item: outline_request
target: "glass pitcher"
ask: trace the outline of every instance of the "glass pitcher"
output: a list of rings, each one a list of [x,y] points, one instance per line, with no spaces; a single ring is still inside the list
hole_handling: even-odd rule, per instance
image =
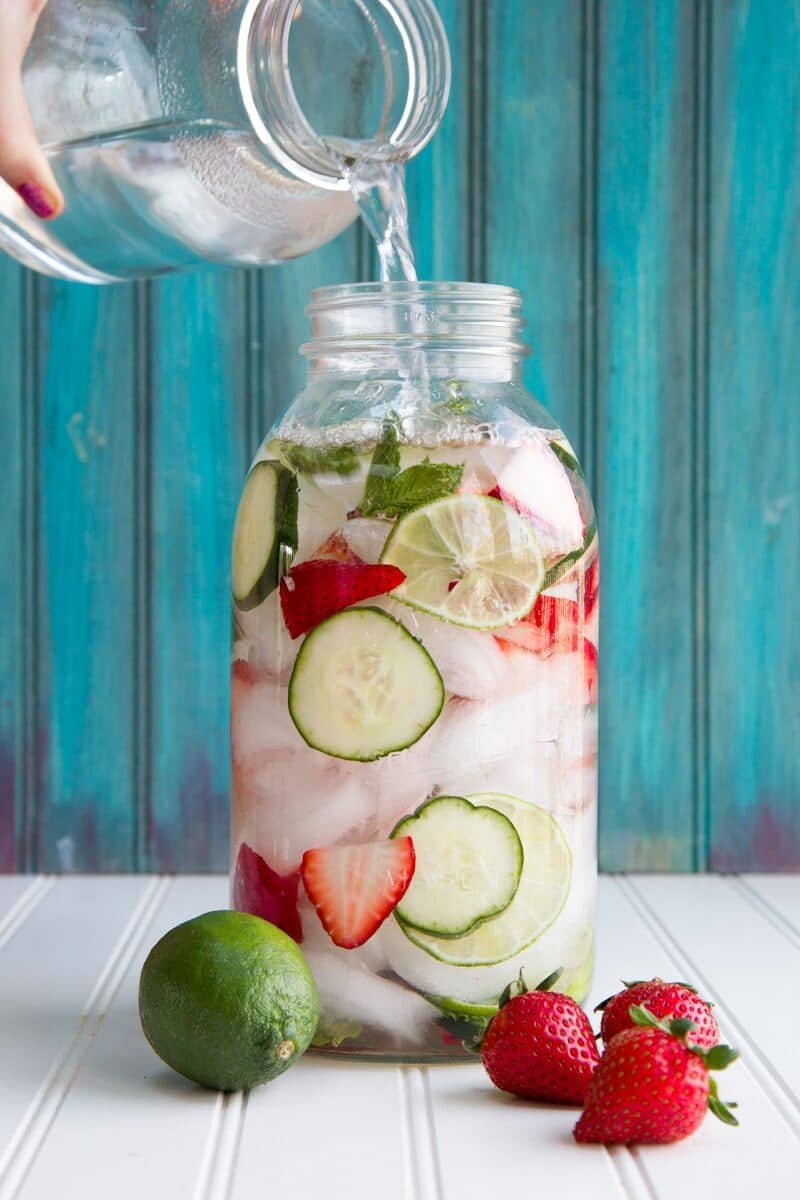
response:
[[[446,36],[432,0],[49,0],[24,63],[23,80],[34,123],[66,200],[65,214],[49,224],[37,220],[10,187],[0,182],[0,246],[28,266],[66,279],[103,283],[189,268],[205,261],[251,265],[274,263],[306,253],[333,238],[358,214],[347,175],[354,161],[402,161],[417,153],[434,133],[448,100],[450,65]]]
[[[560,969],[558,988],[584,1000],[592,974],[596,855],[598,544],[591,501],[573,449],[521,384],[520,295],[509,288],[479,284],[393,283],[323,288],[312,297],[308,384],[263,443],[245,483],[234,532],[232,900],[234,907],[266,917],[301,942],[317,982],[323,1011],[316,1042],[340,1053],[415,1060],[464,1058],[480,1038],[503,990],[522,973],[529,988]]]

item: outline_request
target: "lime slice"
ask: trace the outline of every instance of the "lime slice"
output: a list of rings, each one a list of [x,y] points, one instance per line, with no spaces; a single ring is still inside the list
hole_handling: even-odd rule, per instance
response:
[[[439,961],[458,966],[482,966],[501,962],[513,957],[539,938],[557,918],[567,900],[572,874],[572,856],[565,836],[559,825],[547,811],[537,805],[506,795],[487,793],[468,797],[471,803],[496,809],[510,820],[518,832],[524,850],[524,863],[515,897],[503,912],[463,937],[442,938],[427,934],[398,922],[408,939]]]
[[[455,624],[487,630],[514,623],[529,613],[543,584],[544,570],[543,559],[534,526],[501,500],[486,496],[464,494],[446,497],[414,510],[398,522],[383,551],[381,561],[398,566],[406,575],[406,581],[392,592],[394,598]]]

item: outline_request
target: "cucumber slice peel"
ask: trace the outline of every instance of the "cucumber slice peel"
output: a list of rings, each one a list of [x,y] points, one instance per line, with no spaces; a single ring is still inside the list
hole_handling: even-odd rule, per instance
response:
[[[322,621],[305,637],[290,677],[288,701],[291,717],[302,738],[313,748],[334,758],[368,762],[407,748],[419,740],[440,715],[446,695],[442,679],[430,655],[400,622],[378,608],[368,606],[346,609]]]
[[[404,926],[443,938],[459,938],[500,914],[508,907],[517,891],[524,861],[523,847],[517,830],[505,814],[492,807],[477,805],[461,796],[439,796],[423,804],[414,815],[403,819],[394,829],[392,837],[410,836],[413,840],[417,864],[413,881],[395,911],[396,917]]]
[[[247,478],[237,513],[234,531],[232,559],[232,584],[234,599],[240,610],[247,611],[259,606],[275,588],[290,565],[298,544],[298,487],[295,474],[283,465],[273,461],[261,461],[254,465]]]
[[[472,803],[497,808],[513,823],[520,837],[524,851],[523,869],[515,896],[503,912],[460,938],[446,938],[429,934],[397,921],[407,938],[431,957],[454,966],[468,967],[492,965],[514,957],[538,939],[558,918],[568,897],[572,878],[572,854],[561,826],[549,812],[536,804],[511,796],[493,793],[483,793],[467,797]]]

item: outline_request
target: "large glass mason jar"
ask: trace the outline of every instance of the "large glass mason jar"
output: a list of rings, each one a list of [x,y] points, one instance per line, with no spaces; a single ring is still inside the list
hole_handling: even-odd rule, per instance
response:
[[[340,1053],[414,1060],[461,1058],[477,1041],[503,990],[522,974],[529,988],[560,969],[559,989],[585,999],[592,971],[596,856],[598,553],[595,517],[579,465],[567,439],[521,385],[520,295],[509,288],[479,284],[395,283],[326,287],[312,297],[308,384],[266,439],[248,475],[237,516],[232,562],[234,590],[232,904],[273,921],[301,942],[318,984],[323,1012],[316,1042]]]

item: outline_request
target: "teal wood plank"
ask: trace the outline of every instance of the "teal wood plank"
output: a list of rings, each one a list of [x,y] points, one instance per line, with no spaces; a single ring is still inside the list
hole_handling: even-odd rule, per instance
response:
[[[695,805],[692,512],[693,340],[692,294],[695,4],[690,0],[667,0],[645,5],[638,0],[606,0],[601,9],[597,66],[597,480],[596,490],[603,540],[601,823],[602,865],[607,869],[690,869],[694,864]]]
[[[446,28],[452,54],[453,80],[449,104],[440,128],[427,148],[408,164],[407,177],[410,227],[417,261],[417,274],[420,279],[465,280],[470,277],[470,162],[474,131],[470,117],[470,96],[475,86],[470,29],[470,5],[462,0],[439,0],[437,6]]]
[[[244,449],[250,360],[247,274],[240,271],[209,271],[160,281],[153,286],[150,331],[152,530],[151,565],[151,703],[149,745],[150,811],[146,867],[159,871],[227,869],[229,816],[228,718],[230,618],[229,595],[230,534],[245,465]]]
[[[0,674],[0,873],[22,867],[24,814],[23,805],[23,688],[24,668],[22,649],[24,644],[23,585],[25,567],[22,504],[24,492],[24,428],[25,400],[22,389],[22,370],[24,347],[22,271],[9,260],[0,260],[0,327],[3,331],[3,360],[0,369],[0,427],[4,432],[4,468],[0,475],[0,546],[4,547],[0,567]]]
[[[338,237],[335,241],[306,257],[284,265],[265,269],[261,274],[259,306],[253,327],[251,343],[256,355],[253,383],[255,429],[251,449],[254,453],[260,439],[285,412],[294,396],[303,388],[306,378],[306,363],[299,353],[299,346],[308,340],[310,331],[305,311],[313,288],[356,281],[363,277],[369,278],[369,265],[366,242],[358,225],[354,225]]]
[[[584,154],[582,89],[584,18],[581,3],[563,4],[556,0],[533,4],[526,0],[505,0],[486,9],[484,158],[474,169],[475,186],[483,190],[483,202],[477,216],[476,243],[484,242],[482,272],[491,281],[515,286],[523,291],[528,341],[534,353],[526,367],[526,381],[533,394],[548,407],[582,455],[582,294],[583,232],[582,171]]]
[[[135,809],[133,798],[133,686],[134,577],[132,547],[133,513],[133,430],[132,293],[129,288],[96,289],[41,281],[35,333],[39,395],[30,399],[41,406],[38,453],[39,519],[37,610],[26,619],[36,622],[38,686],[35,851],[38,870],[129,870],[133,864]]]
[[[800,543],[800,220],[800,5],[797,0],[741,1],[713,6],[713,49],[709,373],[710,415],[709,557],[710,735],[710,865],[717,870],[800,868],[800,625],[797,618],[798,550]]]

